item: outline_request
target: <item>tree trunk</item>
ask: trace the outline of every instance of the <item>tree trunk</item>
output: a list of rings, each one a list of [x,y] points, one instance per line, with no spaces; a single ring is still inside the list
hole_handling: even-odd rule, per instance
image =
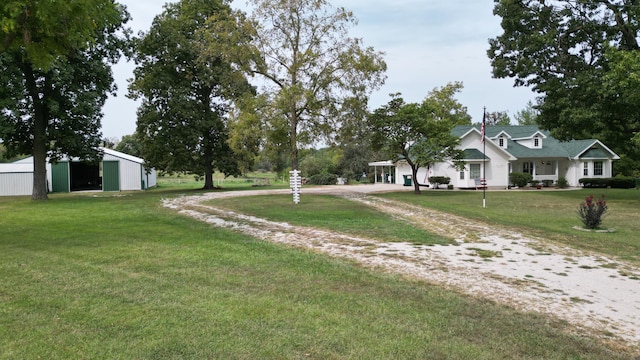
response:
[[[34,135],[33,156],[34,162],[33,183],[32,200],[47,200],[48,198],[47,191],[48,193],[46,166],[46,159],[47,153],[44,139],[45,131],[37,128],[46,128],[46,125],[38,124],[44,122],[41,116],[36,116],[34,130]]]
[[[410,164],[412,171],[412,178],[414,186],[414,194],[419,195],[421,194],[420,186],[419,185],[417,176],[418,168],[415,164]]]
[[[37,88],[36,81],[33,69],[31,65],[27,63],[24,68],[26,85],[32,101],[34,110],[33,127],[33,142],[32,153],[34,161],[33,183],[32,200],[48,200],[47,194],[48,190],[46,169],[47,145],[46,135],[48,119],[48,114],[44,105],[40,98],[40,94]]]
[[[298,120],[295,111],[290,115],[290,154],[292,170],[299,170],[298,152],[297,145],[297,126]]]
[[[212,190],[215,188],[213,182],[213,171],[212,166],[208,166],[205,168],[205,172],[204,177],[205,181],[203,189],[208,190]]]
[[[213,166],[213,150],[205,150],[204,162],[204,185],[203,189],[208,190],[214,190],[213,175],[214,171]]]

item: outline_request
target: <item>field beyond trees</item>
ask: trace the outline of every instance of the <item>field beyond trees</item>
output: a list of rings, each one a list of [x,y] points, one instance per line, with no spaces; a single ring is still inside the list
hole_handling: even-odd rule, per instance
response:
[[[195,181],[172,184],[160,181],[160,188],[141,193],[109,193],[53,194],[48,202],[34,202],[26,198],[0,198],[2,234],[0,238],[0,359],[27,358],[360,358],[501,359],[528,358],[571,359],[633,359],[638,353],[622,346],[572,334],[563,322],[539,314],[523,313],[489,301],[467,297],[430,284],[361,268],[352,262],[266,242],[234,232],[213,227],[162,208],[161,198],[200,193]],[[638,214],[638,191],[605,190],[612,213],[603,222],[617,231],[600,238],[573,234],[566,226],[580,224],[575,215],[566,210],[553,214],[554,204],[577,204],[587,193],[583,191],[533,193],[508,192],[512,208],[498,205],[498,197],[492,193],[486,210],[473,204],[480,192],[427,191],[420,196],[398,192],[384,196],[490,221],[498,221],[513,228],[548,235],[551,240],[599,251],[638,263]],[[352,231],[377,220],[381,215],[355,204],[341,214]],[[301,216],[303,221],[327,219],[340,200],[323,197],[317,213]],[[252,188],[249,183],[236,185],[235,190]],[[555,226],[545,216],[553,217]]]

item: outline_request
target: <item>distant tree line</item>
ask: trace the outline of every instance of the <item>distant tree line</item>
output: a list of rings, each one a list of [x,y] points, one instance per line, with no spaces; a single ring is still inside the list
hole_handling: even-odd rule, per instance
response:
[[[70,156],[96,162],[100,157],[99,146],[106,145],[145,159],[149,165],[163,171],[192,171],[204,175],[204,188],[213,188],[212,175],[216,170],[228,175],[242,174],[261,166],[284,175],[290,169],[333,174],[355,180],[367,173],[369,160],[404,158],[414,169],[444,158],[456,162],[455,141],[449,137],[452,126],[471,122],[465,108],[454,99],[463,86],[455,81],[428,93],[422,103],[406,104],[399,93],[392,96],[390,102],[372,111],[368,106],[369,96],[386,81],[384,55],[348,34],[357,21],[349,10],[332,7],[328,0],[251,0],[251,14],[232,9],[230,0],[182,0],[167,4],[148,30],[135,36],[126,25],[130,17],[124,5],[108,0],[85,0],[61,3],[6,0],[0,8],[0,77],[6,86],[0,87],[0,139],[3,159],[29,154],[34,156],[34,199],[47,199],[45,160]],[[638,6],[626,1],[528,1],[494,0],[494,13],[501,17],[503,33],[490,40],[488,54],[495,78],[513,78],[516,86],[530,86],[538,95],[537,100],[512,115],[498,109],[487,109],[487,125],[537,125],[561,139],[599,138],[623,158],[614,165],[616,173],[640,176],[640,59]],[[135,132],[118,141],[103,139],[100,129],[104,100],[116,90],[110,67],[124,55],[137,63],[127,96],[140,100]]]

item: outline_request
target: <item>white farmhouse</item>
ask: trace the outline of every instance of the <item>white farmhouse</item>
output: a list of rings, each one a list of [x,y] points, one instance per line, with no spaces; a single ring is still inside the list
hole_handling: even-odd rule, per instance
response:
[[[417,179],[420,184],[429,185],[429,176],[445,176],[451,179],[450,184],[457,188],[476,188],[479,182],[485,182],[489,188],[506,188],[510,185],[508,176],[512,172],[521,172],[530,173],[534,180],[557,182],[560,177],[565,178],[570,186],[579,186],[579,178],[602,178],[611,177],[613,161],[619,159],[618,155],[597,139],[577,140],[562,142],[552,137],[548,131],[541,130],[535,126],[486,126],[484,142],[483,143],[480,126],[458,126],[451,132],[460,138],[459,148],[464,151],[465,168],[461,171],[455,169],[451,163],[438,163],[428,167],[419,169]],[[411,175],[411,169],[405,160],[399,160],[395,165],[391,182],[398,184],[406,183],[405,179]],[[369,165],[376,167],[376,162]]]

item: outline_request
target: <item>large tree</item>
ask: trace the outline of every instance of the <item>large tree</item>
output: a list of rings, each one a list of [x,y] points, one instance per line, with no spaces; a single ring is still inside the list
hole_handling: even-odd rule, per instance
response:
[[[386,65],[382,58],[382,54],[369,47],[364,47],[361,39],[349,37],[348,30],[357,22],[352,13],[342,8],[333,8],[327,0],[251,0],[254,6],[253,19],[255,27],[251,43],[255,50],[244,53],[252,55],[245,64],[245,69],[261,76],[264,93],[268,96],[273,109],[265,119],[269,122],[265,128],[274,134],[272,138],[280,142],[282,133],[287,135],[287,146],[292,168],[298,169],[298,150],[300,146],[312,144],[320,139],[329,140],[340,126],[341,115],[354,106],[365,107],[371,91],[384,84]]]
[[[524,109],[519,110],[514,114],[514,118],[518,125],[537,125],[537,119],[539,112],[534,106],[533,102],[529,101]]]
[[[466,110],[454,97],[456,93],[462,89],[462,83],[450,83],[443,87],[431,91],[422,103],[405,103],[399,94],[392,94],[392,98],[389,103],[375,110],[368,118],[370,129],[374,137],[373,144],[376,149],[384,148],[393,161],[405,160],[411,168],[415,194],[420,194],[420,189],[417,174],[419,168],[445,161],[453,161],[455,165],[460,165],[458,161],[462,158],[462,151],[456,148],[460,140],[450,132],[457,125],[467,125],[471,123],[471,119]]]
[[[587,0],[583,1],[565,0],[546,1],[526,0],[495,0],[494,13],[502,18],[503,34],[491,40],[488,55],[491,60],[494,76],[500,78],[513,77],[517,86],[529,86],[540,94],[538,108],[540,112],[536,120],[541,127],[551,130],[555,136],[562,139],[598,137],[621,154],[640,160],[640,151],[631,140],[640,130],[640,88],[637,80],[640,69],[640,48],[637,40],[640,28],[640,3],[636,0]]]
[[[90,0],[67,2],[33,1],[10,1],[0,6],[0,38],[2,45],[0,56],[0,81],[3,85],[0,89],[0,138],[9,154],[32,154],[34,159],[34,175],[32,200],[47,200],[46,158],[50,157],[54,161],[66,155],[86,159],[97,159],[101,138],[100,129],[101,109],[109,93],[115,92],[110,65],[117,62],[122,51],[127,51],[128,32],[122,27],[130,18],[124,7],[110,0]]]
[[[485,115],[485,121],[486,125],[490,126],[501,125],[501,126],[510,125],[510,119],[506,111],[495,111],[493,112],[486,112]]]
[[[130,86],[130,96],[143,99],[138,111],[137,132],[142,154],[152,166],[167,171],[192,171],[205,174],[205,189],[213,188],[213,171],[218,170],[228,175],[237,173],[238,169],[236,160],[228,142],[227,116],[234,102],[253,90],[246,80],[223,52],[204,51],[213,34],[203,32],[208,26],[215,27],[216,22],[233,22],[234,15],[227,0],[184,0],[166,5],[163,13],[155,18],[150,29],[137,43],[135,78]]]

